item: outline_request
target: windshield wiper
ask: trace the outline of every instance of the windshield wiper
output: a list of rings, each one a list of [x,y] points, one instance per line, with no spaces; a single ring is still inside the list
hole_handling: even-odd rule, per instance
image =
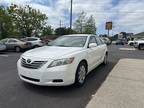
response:
[[[66,47],[68,46],[62,45],[55,45],[58,46],[62,47]]]

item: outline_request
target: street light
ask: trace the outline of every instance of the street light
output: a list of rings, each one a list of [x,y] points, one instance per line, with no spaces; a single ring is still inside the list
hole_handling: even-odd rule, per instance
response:
[[[70,13],[70,29],[72,29],[72,12],[73,4],[73,0],[71,0],[71,4]]]

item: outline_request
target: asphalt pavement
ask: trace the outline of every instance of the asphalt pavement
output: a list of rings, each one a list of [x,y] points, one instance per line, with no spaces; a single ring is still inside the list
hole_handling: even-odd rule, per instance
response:
[[[129,58],[144,59],[144,51],[134,50],[129,50],[128,51],[127,47],[119,46],[111,45],[113,46],[109,46],[109,54],[108,63],[106,66],[102,65],[92,71],[88,76],[85,84],[82,88],[78,88],[72,85],[73,86],[61,87],[45,87],[37,86],[29,84],[23,82],[19,79],[17,74],[16,63],[19,58],[21,54],[22,53],[18,53],[10,52],[0,53],[0,108],[85,108],[85,107],[91,99],[94,94],[96,93],[110,73],[113,68],[120,59],[125,58]],[[121,48],[126,48],[127,50],[121,50]]]

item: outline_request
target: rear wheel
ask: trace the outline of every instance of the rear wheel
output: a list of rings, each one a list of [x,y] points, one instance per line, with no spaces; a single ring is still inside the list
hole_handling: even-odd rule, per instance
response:
[[[85,83],[85,80],[87,72],[86,63],[85,62],[81,62],[78,66],[76,73],[75,84],[76,85],[80,87]]]
[[[22,51],[21,50],[21,48],[17,46],[16,48],[15,46],[15,51],[18,52]]]
[[[108,54],[106,52],[103,63],[105,66],[107,64]]]

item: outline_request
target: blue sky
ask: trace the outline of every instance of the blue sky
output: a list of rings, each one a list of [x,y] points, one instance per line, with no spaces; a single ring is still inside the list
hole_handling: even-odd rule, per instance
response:
[[[87,13],[87,17],[91,15],[92,15],[95,17],[97,29],[97,34],[103,34],[108,32],[105,29],[105,22],[108,21],[112,21],[114,25],[113,24],[114,27],[112,31],[111,30],[111,34],[114,34],[122,31],[138,33],[144,31],[144,0],[73,0],[73,15],[74,13],[73,22],[74,22],[79,14],[80,13],[83,11],[84,11]],[[70,0],[0,0],[0,4],[3,5],[9,5],[12,3],[14,3],[20,5],[29,5],[34,8],[39,9],[39,10],[47,15],[49,19],[48,22],[48,24],[53,26],[54,28],[59,27],[59,23],[61,19],[63,26],[69,27],[69,16],[70,4]]]

